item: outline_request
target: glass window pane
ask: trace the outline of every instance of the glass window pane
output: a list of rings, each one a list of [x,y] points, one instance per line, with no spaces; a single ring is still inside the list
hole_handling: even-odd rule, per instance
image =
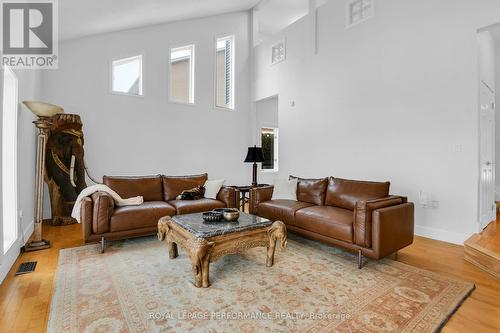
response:
[[[188,103],[194,103],[194,45],[193,45],[171,49],[170,62],[170,99],[174,101]]]
[[[112,62],[112,88],[113,92],[123,93],[127,94],[136,95],[142,95],[142,56],[138,56],[129,58],[117,60]]]
[[[274,148],[275,146],[275,136],[274,129],[268,128],[262,128],[261,133],[261,138],[264,161],[262,164],[262,169],[267,170],[274,170],[275,154]]]
[[[225,108],[234,109],[234,38],[231,36],[217,39],[216,46],[216,106]]]

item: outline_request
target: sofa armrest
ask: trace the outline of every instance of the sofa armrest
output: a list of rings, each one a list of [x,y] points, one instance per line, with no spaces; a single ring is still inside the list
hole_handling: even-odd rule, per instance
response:
[[[104,192],[96,192],[91,196],[94,204],[93,207],[92,232],[94,234],[102,234],[110,231],[110,219],[114,211],[114,201],[112,197],[108,193]]]
[[[223,186],[218,193],[216,199],[226,204],[227,209],[228,208],[238,208],[239,191],[236,188],[227,186]]]
[[[258,215],[258,207],[260,203],[271,200],[273,192],[274,186],[264,186],[260,187],[255,187],[250,189],[249,198],[249,210],[250,214]]]
[[[89,197],[84,197],[81,202],[80,215],[80,221],[82,225],[83,238],[84,242],[87,242],[90,238],[90,236],[92,233],[93,207],[93,203],[91,198]]]
[[[356,202],[354,213],[354,243],[360,246],[367,247],[371,247],[372,243],[372,213],[377,209],[401,204],[407,201],[403,198],[398,196],[390,196],[388,197],[379,199],[364,201],[360,201]]]
[[[414,233],[414,205],[412,202],[383,208],[373,211],[372,223],[373,235],[372,239],[374,252],[377,260],[391,254],[413,243]]]

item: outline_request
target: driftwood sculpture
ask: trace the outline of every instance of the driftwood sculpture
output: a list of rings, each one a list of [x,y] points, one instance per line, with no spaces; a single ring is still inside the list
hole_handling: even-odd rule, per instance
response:
[[[46,166],[45,180],[48,185],[51,205],[52,224],[57,225],[62,225],[76,223],[76,220],[70,217],[73,206],[78,195],[83,189],[87,187],[85,180],[84,148],[83,150],[84,140],[80,116],[72,114],[57,114],[50,118],[51,125],[46,147],[45,168]]]

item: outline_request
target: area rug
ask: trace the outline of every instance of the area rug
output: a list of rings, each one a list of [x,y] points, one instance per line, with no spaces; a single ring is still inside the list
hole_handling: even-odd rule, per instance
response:
[[[368,261],[360,271],[357,267],[355,256],[341,250],[297,237],[290,238],[286,251],[276,251],[274,267],[266,268],[265,248],[256,248],[241,254],[227,256],[210,265],[210,288],[194,288],[190,262],[181,249],[178,259],[169,260],[166,244],[151,237],[115,242],[104,254],[99,254],[99,246],[93,245],[61,250],[50,313],[48,332],[288,332],[435,332],[441,327],[473,289],[473,284],[453,279],[388,259],[380,261]]]

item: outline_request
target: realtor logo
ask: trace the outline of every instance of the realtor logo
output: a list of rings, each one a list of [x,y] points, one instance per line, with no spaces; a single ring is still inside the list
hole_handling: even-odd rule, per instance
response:
[[[33,0],[29,1],[11,0],[0,0],[1,4],[2,31],[1,33],[2,43],[1,41],[2,66],[8,66],[12,68],[25,69],[53,69],[57,68],[57,0]]]

